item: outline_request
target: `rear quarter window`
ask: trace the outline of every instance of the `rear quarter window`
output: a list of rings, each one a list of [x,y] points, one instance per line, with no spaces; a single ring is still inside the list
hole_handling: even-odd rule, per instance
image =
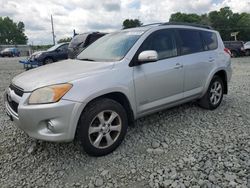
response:
[[[201,38],[200,33],[198,30],[186,29],[180,29],[178,30],[180,41],[180,51],[181,55],[183,55],[195,53],[199,52],[204,51],[203,43]]]
[[[216,33],[212,32],[205,31],[201,31],[201,35],[205,45],[205,50],[214,50],[218,48],[218,44],[217,37]]]

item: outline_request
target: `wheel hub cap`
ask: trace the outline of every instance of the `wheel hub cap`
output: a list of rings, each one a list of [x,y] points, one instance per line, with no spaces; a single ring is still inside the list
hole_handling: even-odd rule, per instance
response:
[[[120,117],[115,111],[109,110],[105,110],[96,115],[93,119],[89,127],[88,136],[89,134],[89,139],[92,145],[97,148],[99,149],[103,149],[108,147],[115,143],[115,142],[118,138],[120,134],[122,126],[122,122]]]
[[[211,88],[210,93],[210,101],[213,105],[217,105],[220,101],[222,96],[222,86],[220,82],[216,81],[217,82],[214,82]]]

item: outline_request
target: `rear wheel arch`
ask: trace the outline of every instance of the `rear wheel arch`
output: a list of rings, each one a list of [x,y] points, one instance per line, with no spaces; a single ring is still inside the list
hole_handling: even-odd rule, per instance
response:
[[[216,72],[213,77],[216,76],[218,76],[222,79],[224,87],[223,94],[228,94],[228,87],[227,74],[225,70],[221,70],[217,72]]]

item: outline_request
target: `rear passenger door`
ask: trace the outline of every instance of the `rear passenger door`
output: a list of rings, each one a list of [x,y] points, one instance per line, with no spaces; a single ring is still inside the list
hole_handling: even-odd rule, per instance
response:
[[[178,60],[178,56],[175,35],[175,30],[165,29],[156,31],[149,36],[144,42],[141,46],[137,53],[137,59],[140,52],[148,50],[153,50],[157,51],[159,60],[157,62],[149,63],[142,64],[134,67],[134,79],[136,99],[138,108],[138,113],[142,113],[156,109],[167,104],[178,100],[183,97],[183,71],[182,66]]]
[[[179,46],[180,56],[180,61],[183,65],[184,71],[184,98],[193,97],[191,96],[199,95],[202,91],[209,73],[211,70],[215,59],[214,54],[210,52],[205,50],[204,42],[202,36],[201,30],[189,29],[178,29],[179,43],[178,41]]]

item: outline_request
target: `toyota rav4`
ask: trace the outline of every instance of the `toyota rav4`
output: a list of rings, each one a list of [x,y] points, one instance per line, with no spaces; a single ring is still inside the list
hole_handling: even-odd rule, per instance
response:
[[[231,67],[230,52],[225,47],[218,32],[206,26],[190,25],[165,23],[146,26],[118,31],[107,35],[101,38],[81,52],[75,60],[68,60],[48,65],[22,73],[14,78],[5,93],[5,102],[7,113],[16,124],[31,137],[42,140],[51,141],[71,141],[75,138],[80,139],[82,147],[88,154],[96,156],[106,155],[118,147],[124,138],[129,124],[140,117],[193,100],[197,100],[200,106],[213,111],[220,105],[224,94],[228,93],[228,83],[231,77]]]

